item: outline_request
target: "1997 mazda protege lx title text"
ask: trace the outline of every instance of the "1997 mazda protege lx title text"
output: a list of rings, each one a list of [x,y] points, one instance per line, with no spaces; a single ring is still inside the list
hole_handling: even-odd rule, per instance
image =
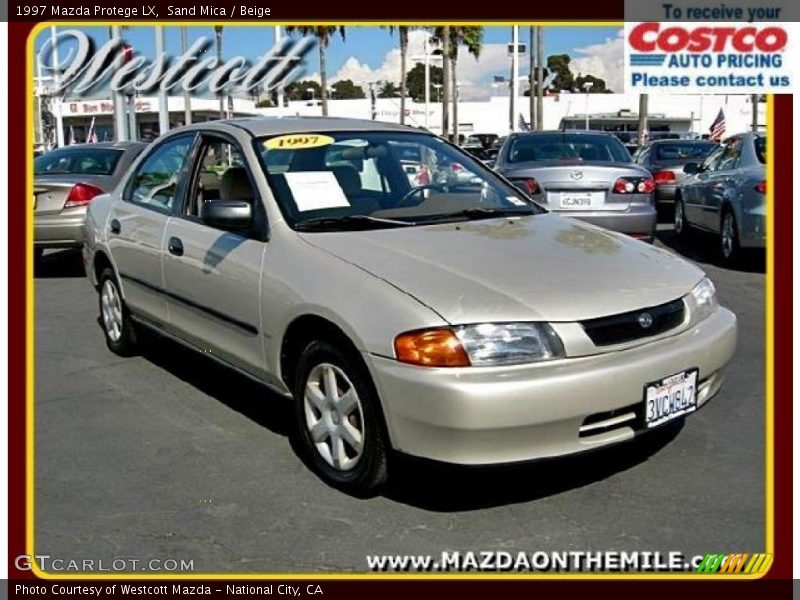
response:
[[[99,292],[101,319],[109,348],[120,354],[132,353],[141,327],[147,327],[194,347],[294,398],[299,444],[321,477],[350,493],[365,494],[387,480],[387,457],[392,449],[420,457],[458,464],[505,463],[578,452],[621,441],[697,410],[717,392],[737,339],[735,315],[717,305],[714,286],[699,269],[668,252],[595,226],[552,214],[476,160],[436,136],[405,127],[367,121],[318,118],[250,119],[202,123],[175,130],[157,140],[140,156],[114,192],[94,198],[88,212],[84,256],[88,272]]]

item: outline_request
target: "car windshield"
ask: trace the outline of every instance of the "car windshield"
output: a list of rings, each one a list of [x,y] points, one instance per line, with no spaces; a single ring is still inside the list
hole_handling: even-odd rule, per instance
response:
[[[767,141],[765,137],[755,137],[754,142],[756,155],[760,163],[766,164],[766,153]]]
[[[120,149],[83,147],[79,148],[67,147],[43,154],[34,160],[34,175],[74,174],[79,175],[103,175],[107,176],[113,174],[117,164],[123,153]]]
[[[673,142],[660,144],[655,144],[655,157],[656,161],[685,161],[698,160],[702,161],[718,145],[713,142],[693,142],[689,143]]]
[[[516,188],[506,183],[473,157],[433,135],[411,132],[358,132],[306,133],[256,139],[255,145],[271,188],[287,221],[297,229],[380,228],[509,215],[524,215],[546,212]]]
[[[544,161],[614,162],[631,162],[631,155],[615,137],[603,135],[560,133],[520,135],[514,138],[507,154],[507,162],[514,163]]]

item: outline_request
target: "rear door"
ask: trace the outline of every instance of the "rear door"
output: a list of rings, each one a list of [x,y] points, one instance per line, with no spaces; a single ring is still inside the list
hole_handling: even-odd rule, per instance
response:
[[[722,205],[734,194],[737,183],[737,170],[741,158],[742,146],[742,138],[736,138],[728,142],[716,165],[712,175],[707,183],[705,198],[703,226],[714,231],[718,231],[720,223]]]
[[[133,312],[159,323],[167,323],[167,307],[162,268],[165,229],[177,198],[181,195],[185,182],[187,167],[196,135],[192,133],[169,138],[155,145],[139,163],[123,190],[123,201],[114,203],[108,218],[108,242],[121,282],[126,302]]]
[[[707,218],[705,208],[709,181],[715,171],[724,151],[724,147],[720,147],[710,154],[701,165],[701,171],[686,179],[682,186],[682,197],[686,218],[692,225],[706,227]]]
[[[193,344],[214,355],[251,372],[263,373],[264,365],[260,313],[260,278],[262,258],[265,251],[266,217],[251,171],[242,148],[235,139],[224,134],[204,132],[200,138],[184,200],[166,226],[164,241],[167,250],[164,254],[164,282],[169,294],[170,328]],[[199,218],[201,204],[217,200],[244,200],[253,204],[254,226],[250,231],[225,231],[208,225]]]

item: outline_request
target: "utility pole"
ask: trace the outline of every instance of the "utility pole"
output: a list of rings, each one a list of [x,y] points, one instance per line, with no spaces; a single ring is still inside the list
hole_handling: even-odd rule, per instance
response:
[[[538,130],[536,110],[536,104],[535,81],[536,77],[535,64],[535,50],[536,46],[535,39],[535,28],[532,26],[529,27],[529,101],[530,130]]]
[[[544,129],[543,122],[543,110],[544,82],[543,69],[544,57],[543,34],[543,30],[542,26],[536,26],[537,78],[537,99],[536,112],[537,116],[536,120],[538,129],[540,130]]]
[[[184,109],[184,124],[188,125],[192,123],[191,96],[189,91],[184,89],[183,93]],[[184,26],[181,29],[181,42],[182,54],[185,54],[188,49],[188,28]]]
[[[277,90],[277,103],[280,108],[283,108],[284,104],[284,91],[282,85]],[[280,24],[275,27],[275,45],[278,46],[282,39],[282,30]]]
[[[222,26],[215,26],[217,62],[217,66],[222,65],[222,36],[223,30]],[[218,92],[219,100],[219,120],[225,120],[225,105],[223,92]]]
[[[115,138],[116,141],[128,141],[128,125],[126,117],[126,100],[121,91],[113,91],[114,120]],[[121,39],[121,31],[119,26],[112,26],[112,38],[116,41]],[[122,50],[123,54],[119,60],[124,60],[124,50]]]
[[[58,147],[62,147],[65,145],[64,134],[63,120],[60,94],[54,94],[52,97],[52,107],[55,119],[56,127],[56,142]],[[60,86],[61,79],[60,74],[60,62],[58,57],[57,42],[57,31],[55,26],[51,26],[51,37],[53,69],[53,77],[54,89],[57,90]]]
[[[752,108],[751,125],[751,129],[754,133],[758,131],[759,121],[758,117],[759,99],[759,95],[754,93],[751,97]]]
[[[442,50],[443,54],[443,74],[442,117],[442,135],[446,140],[449,136],[449,106],[450,84],[449,61],[447,56],[450,43],[450,29],[448,25],[443,28]]]
[[[159,104],[159,132],[161,136],[168,132],[170,126],[169,119],[168,98],[167,93],[163,86],[159,86],[158,98]],[[165,49],[165,34],[163,26],[155,26],[155,49],[157,58],[163,56]],[[132,106],[132,111],[135,115],[135,106]]]
[[[512,28],[512,81],[510,103],[510,121],[509,125],[511,133],[516,130],[516,111],[517,113],[516,103],[519,92],[519,84],[518,69],[519,55],[518,51],[519,43],[519,28],[515,24]]]
[[[648,94],[640,94],[639,101],[638,133],[638,146],[643,146],[647,139],[648,119]]]

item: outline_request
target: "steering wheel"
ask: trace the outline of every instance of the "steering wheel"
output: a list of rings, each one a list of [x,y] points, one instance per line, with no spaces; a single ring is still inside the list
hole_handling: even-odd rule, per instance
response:
[[[407,192],[398,202],[395,208],[404,208],[412,206],[416,206],[408,202],[412,197],[418,193],[427,189],[443,189],[445,184],[435,183],[430,183],[414,187]]]

